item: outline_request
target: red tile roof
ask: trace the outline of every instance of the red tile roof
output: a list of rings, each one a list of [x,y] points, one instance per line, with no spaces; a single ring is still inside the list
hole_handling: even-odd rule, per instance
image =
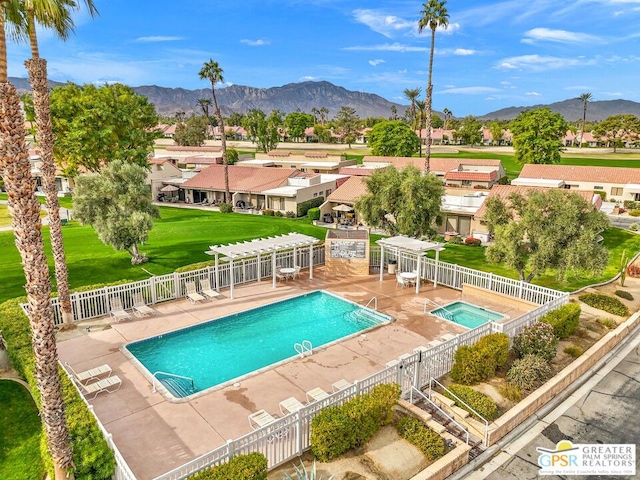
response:
[[[430,158],[430,170],[435,173],[443,174],[451,170],[457,169],[462,165],[487,166],[492,166],[498,168],[501,164],[501,160],[487,159],[448,158]],[[420,169],[424,169],[424,158],[414,157],[394,157],[372,156],[365,156],[362,163],[377,162],[385,162],[393,164],[397,168],[401,169],[411,165],[415,166]]]
[[[541,179],[549,179],[569,181],[577,181],[609,183],[623,185],[631,183],[640,183],[640,168],[580,166],[558,165],[525,164],[521,172],[519,178]]]
[[[222,162],[222,155],[218,156],[191,156],[184,159],[184,164],[198,164],[202,165],[221,164]]]
[[[488,182],[497,180],[498,172],[495,170],[485,172],[473,171],[467,171],[451,170],[453,171],[446,172],[444,176],[445,180],[460,181],[464,180],[473,181]]]
[[[362,177],[353,176],[349,178],[327,197],[327,200],[331,202],[352,204],[360,197],[367,193],[366,183]]]
[[[221,152],[221,147],[215,146],[185,146],[172,145],[164,147],[168,151],[174,151],[197,152],[208,153],[213,152]]]
[[[283,168],[248,168],[232,165],[228,166],[229,172],[229,183],[230,191],[235,192],[246,192],[257,193],[282,186],[289,177],[299,176],[301,172],[295,169]],[[225,187],[224,174],[224,165],[213,165],[204,168],[201,172],[182,184],[182,188],[224,191]]]

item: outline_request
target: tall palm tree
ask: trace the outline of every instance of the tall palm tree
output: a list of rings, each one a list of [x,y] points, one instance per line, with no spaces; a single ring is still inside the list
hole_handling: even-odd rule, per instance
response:
[[[579,148],[583,147],[582,146],[586,121],[586,115],[588,102],[592,100],[593,97],[591,93],[585,92],[577,98],[583,102],[583,116],[581,128],[580,137]]]
[[[213,123],[212,123],[209,109],[212,104],[212,103],[211,99],[205,98],[201,98],[197,100],[198,107],[199,105],[203,112],[205,116],[210,127],[213,129]],[[208,128],[206,133],[205,138],[209,138],[208,132]]]
[[[418,120],[419,138],[420,138],[419,149],[419,155],[422,156],[422,138],[421,133],[424,123],[426,115],[426,100],[416,100],[416,104]]]
[[[446,0],[439,1],[437,0],[428,0],[428,2],[423,4],[422,16],[419,21],[418,26],[419,33],[426,28],[431,29],[431,43],[428,76],[428,85],[426,95],[426,138],[425,157],[424,172],[429,174],[430,168],[432,110],[432,104],[433,88],[432,81],[433,61],[435,46],[435,32],[438,27],[447,28],[449,23],[449,15],[446,6]]]
[[[32,177],[26,142],[24,124],[20,108],[20,100],[14,86],[8,82],[7,69],[5,14],[18,12],[21,26],[26,19],[24,4],[15,0],[0,0],[0,113],[0,168],[8,195],[8,207],[11,214],[16,246],[21,256],[25,275],[30,327],[32,332],[32,343],[34,351],[36,384],[41,396],[40,414],[48,439],[48,446],[54,462],[56,479],[72,478],[73,454],[66,422],[59,375],[53,311],[50,298],[51,288],[48,265],[46,260],[39,213],[40,207],[35,194],[35,183]]]
[[[403,92],[405,98],[410,101],[410,109],[411,113],[412,125],[413,130],[417,129],[416,124],[417,117],[416,112],[416,102],[421,93],[421,87],[411,89],[406,88]]]
[[[207,79],[210,81],[216,116],[221,133],[222,150],[225,182],[225,203],[229,203],[231,199],[229,186],[228,165],[228,160],[226,146],[225,130],[221,111],[217,99],[215,88],[216,83],[224,83],[223,71],[217,62],[211,59],[205,63],[199,72],[199,76],[202,81]]]
[[[449,120],[452,116],[452,111],[447,108],[444,108],[443,110],[444,118],[444,122],[443,129],[446,130],[448,129],[448,122]]]

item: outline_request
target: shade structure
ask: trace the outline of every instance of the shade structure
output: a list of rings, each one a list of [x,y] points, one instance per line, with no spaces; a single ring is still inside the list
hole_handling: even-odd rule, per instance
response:
[[[159,190],[162,192],[175,192],[179,190],[179,187],[172,185],[166,185]]]
[[[344,204],[340,204],[332,208],[332,210],[337,211],[345,212],[349,212],[354,210],[353,207]]]

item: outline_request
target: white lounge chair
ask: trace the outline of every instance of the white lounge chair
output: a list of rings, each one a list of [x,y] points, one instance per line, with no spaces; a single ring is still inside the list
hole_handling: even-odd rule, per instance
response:
[[[254,430],[263,427],[272,423],[276,421],[276,419],[264,409],[262,409],[248,416],[249,424]]]
[[[216,298],[220,298],[221,294],[215,290],[211,288],[210,282],[209,278],[205,278],[200,280],[200,284],[202,293],[205,297],[211,298],[209,299]]]
[[[186,282],[186,290],[188,299],[194,304],[198,302],[206,300],[205,299],[205,297],[198,293],[197,292],[195,282],[191,281],[192,282]]]
[[[140,317],[143,317],[147,315],[152,315],[156,313],[156,310],[148,306],[145,301],[141,293],[137,293],[133,295],[133,310],[136,315]]]
[[[131,315],[125,310],[122,304],[122,301],[120,297],[110,297],[110,305],[111,309],[110,311],[110,315],[116,322],[120,322],[122,320],[131,319]]]
[[[344,379],[342,379],[333,383],[332,386],[333,392],[337,392],[341,390],[343,390],[351,386],[352,384]]]
[[[92,399],[96,397],[99,393],[104,392],[112,393],[116,391],[121,387],[122,381],[117,375],[114,375],[97,382],[86,385],[81,383],[77,383],[80,389],[84,396],[88,399]],[[93,396],[89,398],[89,395],[93,395]]]
[[[87,384],[92,380],[96,380],[100,377],[106,375],[106,378],[110,376],[112,372],[112,368],[108,364],[104,364],[94,368],[79,372],[75,371],[68,362],[65,362],[65,366],[69,369],[75,379],[78,383]]]
[[[318,387],[306,392],[306,396],[308,404],[309,403],[321,400],[328,397],[329,395],[327,392],[322,389]]]
[[[283,415],[285,415],[288,413],[293,413],[299,410],[304,407],[304,404],[294,397],[290,397],[280,402],[279,407],[280,405],[280,410]]]

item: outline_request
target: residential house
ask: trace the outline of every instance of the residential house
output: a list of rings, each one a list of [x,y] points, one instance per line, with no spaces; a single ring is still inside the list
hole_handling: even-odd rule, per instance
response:
[[[44,195],[41,167],[42,168],[43,163],[40,155],[40,151],[36,149],[31,149],[28,151],[29,155],[29,160],[31,167],[31,174],[35,181],[36,185],[36,193],[40,195]],[[60,168],[56,167],[55,177],[55,181],[58,193],[58,196],[64,196],[71,193],[74,184],[72,179],[66,176]]]
[[[574,133],[569,130],[563,138],[562,141],[565,147],[579,146],[582,144],[591,147],[596,147],[601,146],[603,142],[599,139],[595,137],[591,132],[586,132],[585,131],[581,139],[580,133]]]
[[[362,222],[354,208],[355,202],[362,196],[367,193],[367,188],[363,176],[351,176],[342,181],[337,183],[337,188],[331,194],[326,197],[326,201],[320,206],[320,220],[326,223],[332,223],[340,221],[347,221],[351,224],[358,224]],[[340,206],[352,207],[353,212],[343,211]]]
[[[238,166],[249,167],[268,167],[296,169],[306,173],[315,173],[338,174],[341,167],[357,164],[357,160],[347,160],[345,155],[332,155],[326,152],[320,152],[314,151],[301,154],[293,154],[292,152],[281,150],[275,150],[267,153],[268,154],[257,153],[255,159],[242,160],[237,163]]]
[[[168,185],[172,185],[178,187],[184,182],[182,171],[174,164],[170,160],[158,158],[151,158],[148,160],[149,166],[149,171],[145,183],[150,186],[151,194],[153,200],[165,197],[174,196],[180,200],[184,200],[184,192],[176,189],[172,195],[167,195],[169,193],[160,191]]]

